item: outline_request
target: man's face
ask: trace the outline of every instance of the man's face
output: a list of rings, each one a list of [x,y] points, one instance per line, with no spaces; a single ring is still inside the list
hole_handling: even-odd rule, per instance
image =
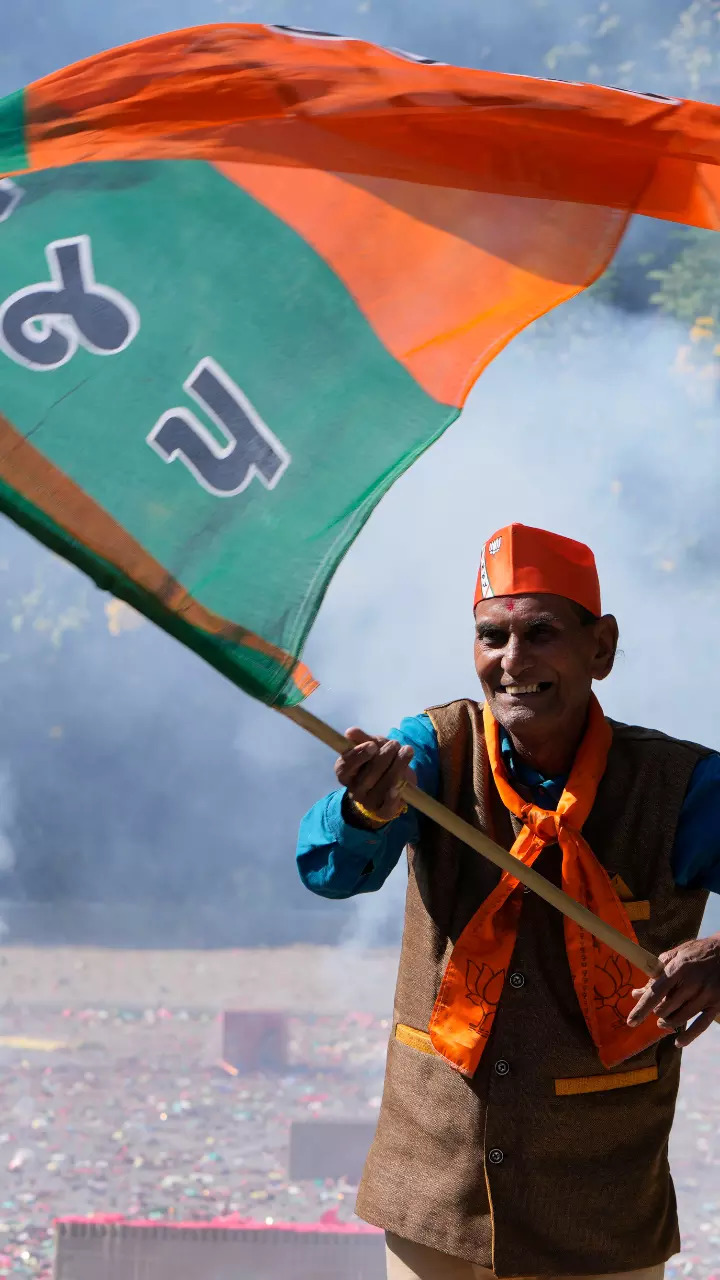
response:
[[[617,643],[617,623],[610,615],[586,624],[575,605],[564,598],[551,595],[528,595],[513,597],[497,597],[479,602],[476,608],[475,666],[493,716],[514,737],[536,740],[552,734],[560,738],[577,734],[584,722],[593,679],[603,679],[612,669]]]

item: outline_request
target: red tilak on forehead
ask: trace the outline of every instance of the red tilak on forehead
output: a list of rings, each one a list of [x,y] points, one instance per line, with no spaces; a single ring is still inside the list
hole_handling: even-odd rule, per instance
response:
[[[507,609],[509,612],[513,612],[515,607],[515,603],[511,598],[507,603]]]

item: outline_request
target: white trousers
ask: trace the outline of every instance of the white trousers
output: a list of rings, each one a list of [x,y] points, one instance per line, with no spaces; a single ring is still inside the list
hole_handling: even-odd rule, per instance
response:
[[[386,1232],[387,1252],[387,1280],[496,1280],[494,1273],[483,1267],[401,1238]],[[607,1274],[601,1276],[567,1277],[558,1277],[553,1280],[663,1280],[665,1267],[661,1264],[646,1269]],[[532,1277],[525,1277],[524,1280],[537,1280]]]

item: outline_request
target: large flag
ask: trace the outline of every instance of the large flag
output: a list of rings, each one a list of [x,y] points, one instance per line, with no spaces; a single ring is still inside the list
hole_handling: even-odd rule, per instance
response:
[[[689,101],[449,67],[353,40],[285,28],[223,24],[159,36],[67,68],[0,102],[0,493],[0,510],[200,654],[251,694],[279,707],[296,704],[314,687],[300,654],[332,574],[374,507],[395,480],[455,419],[480,371],[520,328],[593,282],[609,262],[632,212],[717,229],[720,217],[720,108]]]

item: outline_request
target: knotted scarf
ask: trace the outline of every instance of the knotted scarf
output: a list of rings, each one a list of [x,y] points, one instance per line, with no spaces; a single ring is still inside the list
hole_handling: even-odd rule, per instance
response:
[[[486,703],[483,708],[486,747],[493,776],[502,804],[524,824],[510,852],[525,865],[531,867],[546,846],[558,844],[562,853],[562,889],[633,941],[638,939],[606,872],[580,832],[593,806],[612,740],[612,730],[593,694],[586,731],[556,811],[546,810],[525,801],[511,785],[500,752],[499,727]],[[435,1050],[465,1075],[474,1075],[488,1040],[513,954],[523,902],[523,885],[508,871],[469,922],[456,943],[446,969],[428,1030]],[[633,1005],[632,989],[646,985],[643,973],[566,916],[564,920],[566,950],[575,990],[589,1032],[605,1068],[632,1057],[664,1035],[653,1017],[631,1029],[626,1020]]]

